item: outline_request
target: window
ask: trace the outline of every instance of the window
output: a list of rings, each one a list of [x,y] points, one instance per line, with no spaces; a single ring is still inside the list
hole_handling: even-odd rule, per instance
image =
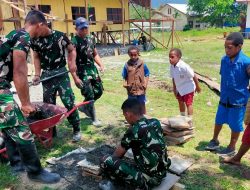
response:
[[[188,23],[191,28],[193,28],[193,21],[189,21]]]
[[[170,8],[168,8],[168,15],[171,15],[172,13],[172,9]]]
[[[86,18],[85,7],[71,7],[72,15],[72,19],[75,21],[78,17],[82,17]],[[95,8],[93,7],[89,8],[88,9],[89,23],[94,25],[97,23],[91,23],[91,21],[96,21],[95,10]]]
[[[122,24],[122,8],[107,8],[107,20],[109,21],[113,21],[114,24]]]
[[[50,14],[51,10],[51,5],[38,5],[38,9],[42,12],[45,13]],[[33,8],[31,9],[35,9],[35,5],[30,6]]]

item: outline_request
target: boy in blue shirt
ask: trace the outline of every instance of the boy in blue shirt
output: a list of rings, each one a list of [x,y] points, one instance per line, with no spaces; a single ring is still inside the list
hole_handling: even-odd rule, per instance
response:
[[[131,46],[128,50],[128,54],[130,58],[123,68],[122,75],[124,82],[123,87],[127,89],[128,97],[129,98],[135,98],[139,100],[143,107],[143,114],[146,114],[145,101],[146,103],[146,91],[148,83],[150,73],[149,70],[147,66],[143,61],[144,60],[139,59],[140,53],[139,55],[139,50],[136,46]]]
[[[218,136],[222,128],[222,124],[228,124],[231,129],[231,138],[230,143],[228,147],[218,152],[219,155],[224,156],[229,156],[235,154],[235,146],[237,141],[240,134],[243,130],[243,122],[246,109],[246,105],[248,100],[249,94],[247,87],[248,87],[250,75],[250,58],[245,55],[241,50],[243,43],[243,36],[238,32],[234,32],[227,37],[225,41],[225,49],[226,55],[222,58],[221,63],[220,73],[221,77],[221,89],[220,100],[216,116],[215,123],[213,139],[211,140],[206,148],[208,150],[215,150],[219,148]]]

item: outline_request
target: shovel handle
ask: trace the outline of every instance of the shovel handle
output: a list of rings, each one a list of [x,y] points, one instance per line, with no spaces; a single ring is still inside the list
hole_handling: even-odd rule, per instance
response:
[[[62,117],[60,118],[60,122],[61,121],[66,118],[75,111],[78,107],[89,104],[95,101],[93,100],[89,100],[91,101],[85,101],[78,104],[69,111],[62,115]]]

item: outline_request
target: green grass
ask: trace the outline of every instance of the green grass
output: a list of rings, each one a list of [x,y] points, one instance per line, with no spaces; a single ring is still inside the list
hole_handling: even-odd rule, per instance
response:
[[[245,190],[250,189],[250,182],[243,177],[243,170],[250,170],[249,153],[243,159],[244,168],[239,168],[221,164],[217,155],[203,150],[207,142],[212,138],[214,121],[219,98],[205,85],[201,83],[202,93],[195,96],[194,105],[194,112],[195,138],[181,146],[172,146],[168,147],[169,155],[181,155],[187,158],[193,159],[195,163],[186,173],[181,176],[180,183],[184,184],[187,189],[194,190],[206,189],[211,190],[234,189]],[[103,61],[106,66],[106,72],[102,77],[105,90],[103,96],[96,102],[97,114],[102,121],[104,125],[99,128],[92,126],[90,120],[85,117],[81,112],[80,116],[82,119],[81,127],[83,136],[83,141],[78,144],[71,143],[72,129],[67,127],[69,122],[65,121],[63,125],[58,127],[59,133],[59,138],[54,139],[53,147],[48,150],[44,148],[37,142],[38,149],[43,165],[45,166],[45,160],[50,157],[58,157],[80,146],[87,147],[92,147],[104,143],[113,144],[117,144],[125,130],[124,119],[120,108],[122,103],[127,97],[125,89],[122,87],[121,70],[128,56],[124,56],[103,58]],[[196,31],[178,32],[183,44],[182,50],[183,52],[183,59],[189,64],[198,72],[207,75],[220,81],[219,68],[221,58],[224,54],[224,39],[222,39],[222,33],[226,30],[227,32],[239,30],[236,28],[228,28],[226,29],[212,29],[201,31]],[[149,87],[147,91],[147,97],[149,102],[146,106],[148,115],[158,118],[169,117],[179,114],[178,105],[173,93],[158,87],[163,84],[171,87],[171,81],[169,77],[169,71],[168,50],[157,49],[150,52],[142,53],[142,58],[147,64],[151,73]],[[10,174],[8,166],[0,165],[0,189],[12,187],[18,189],[18,180]],[[221,146],[225,147],[229,143],[230,131],[226,125],[220,135]],[[243,50],[246,54],[250,55],[250,41],[246,39]],[[74,87],[77,103],[83,100],[78,89]],[[209,100],[212,106],[206,105]],[[240,146],[240,139],[237,145]]]

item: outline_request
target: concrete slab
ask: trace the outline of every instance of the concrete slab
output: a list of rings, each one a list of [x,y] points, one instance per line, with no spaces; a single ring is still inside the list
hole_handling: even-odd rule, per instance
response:
[[[169,169],[172,172],[178,175],[182,174],[185,171],[192,165],[193,165],[194,162],[190,160],[181,158],[182,157],[176,156],[172,156],[174,157],[170,157],[171,161],[171,165]]]
[[[157,187],[152,190],[169,190],[173,185],[177,183],[177,181],[181,178],[173,174],[169,173],[167,175],[163,180],[161,184]]]

